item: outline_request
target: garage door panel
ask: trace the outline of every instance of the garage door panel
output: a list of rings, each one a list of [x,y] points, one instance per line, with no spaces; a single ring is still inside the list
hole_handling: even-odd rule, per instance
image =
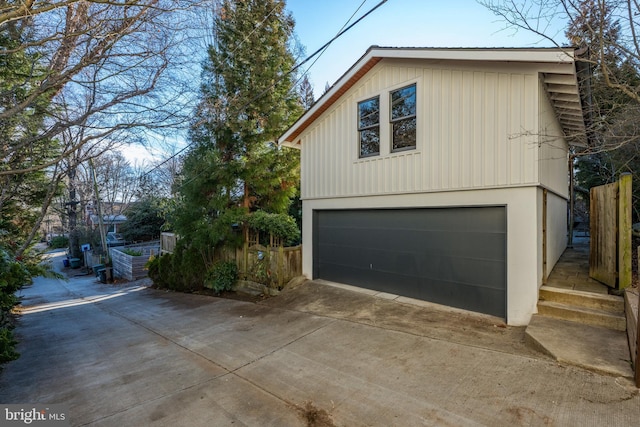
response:
[[[505,237],[504,233],[485,233],[479,238],[475,238],[468,233],[400,229],[402,230],[385,230],[384,239],[378,235],[382,230],[360,227],[356,229],[349,229],[330,227],[322,228],[323,235],[327,237],[322,240],[322,246],[334,246],[348,247],[353,250],[368,249],[375,249],[402,248],[402,252],[410,253],[415,252],[421,252],[433,254],[454,253],[461,257],[476,257],[478,253],[486,252],[498,259],[504,259],[506,254],[504,244]],[[488,248],[492,249],[487,252]]]
[[[426,300],[504,317],[506,312],[506,209],[502,207],[355,210],[339,211],[315,211],[314,216],[314,277]]]
[[[502,289],[505,287],[503,276],[505,266],[503,261],[495,260],[473,259],[454,259],[444,256],[438,257],[431,257],[421,265],[420,270],[417,276],[444,282],[470,283],[480,287]]]
[[[504,259],[506,254],[504,245],[505,237],[504,233],[484,233],[479,236],[473,236],[472,233],[454,232],[431,232],[429,233],[408,233],[404,236],[404,245],[401,241],[397,241],[397,245],[401,245],[407,252],[422,252],[432,255],[447,254],[462,258],[476,258],[480,256],[484,258],[497,259]]]

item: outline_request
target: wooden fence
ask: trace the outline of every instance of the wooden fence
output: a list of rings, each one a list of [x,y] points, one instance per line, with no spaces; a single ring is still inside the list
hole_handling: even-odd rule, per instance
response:
[[[293,278],[302,275],[302,245],[292,247],[274,246],[264,246],[258,243],[259,239],[256,235],[251,237],[251,242],[246,242],[240,249],[230,249],[224,248],[216,252],[215,256],[216,260],[235,262],[238,267],[240,278],[260,283],[273,288],[280,288]],[[173,253],[178,237],[173,233],[162,232],[160,243],[160,254]],[[273,242],[274,238],[269,240]]]
[[[591,277],[611,287],[623,289],[631,284],[632,280],[631,264],[632,260],[631,235],[631,186],[632,178],[630,174],[621,174],[619,182],[592,188],[590,194],[590,269],[589,273]]]
[[[161,254],[166,253],[172,253],[174,252],[177,240],[177,237],[175,233],[166,232],[162,232],[160,242],[160,250]]]
[[[246,244],[236,250],[222,249],[219,256],[221,260],[228,261],[234,261],[238,267],[239,273],[241,279],[253,281],[274,288],[280,288],[290,280],[295,277],[302,275],[302,244],[294,247],[252,245]]]

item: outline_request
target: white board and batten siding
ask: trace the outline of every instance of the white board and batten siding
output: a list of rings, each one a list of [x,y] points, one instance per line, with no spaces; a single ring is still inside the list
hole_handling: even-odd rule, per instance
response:
[[[540,180],[538,139],[539,81],[537,73],[517,65],[482,69],[469,65],[447,66],[417,62],[382,61],[302,134],[302,198],[307,199],[445,191],[536,185]],[[388,113],[389,91],[415,83],[417,88],[417,146],[415,150],[390,153]],[[380,155],[361,159],[358,155],[357,102],[379,95],[381,105],[380,132],[381,136]]]
[[[507,206],[507,322],[513,325],[526,325],[535,309],[538,288],[542,282],[541,191],[548,189],[547,225],[550,231],[547,243],[547,264],[550,269],[565,246],[567,183],[567,147],[559,123],[543,86],[540,73],[558,64],[458,61],[384,58],[373,67],[300,133],[303,212],[303,237],[306,247],[313,247],[312,215],[315,210],[475,206]],[[389,92],[412,84],[416,84],[417,149],[390,153]],[[380,155],[359,159],[357,123],[357,103],[375,96],[380,96]],[[312,278],[313,261],[311,250],[303,253],[303,273]]]

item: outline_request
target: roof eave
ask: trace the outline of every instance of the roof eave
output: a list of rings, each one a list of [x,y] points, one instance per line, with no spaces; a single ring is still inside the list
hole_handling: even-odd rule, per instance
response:
[[[521,48],[399,48],[371,46],[363,56],[308,110],[278,139],[278,143],[284,146],[300,148],[300,136],[304,131],[313,122],[381,60],[387,58],[398,59],[464,60],[469,61],[508,62],[570,63],[575,61],[575,48],[537,48],[533,49]],[[536,58],[531,58],[534,51]]]
[[[383,58],[374,56],[372,52],[375,47],[371,47],[348,71],[344,73],[332,87],[316,102],[279,138],[278,143],[282,145],[295,148],[299,148],[299,142],[298,137],[306,127],[325,111],[375,65]]]

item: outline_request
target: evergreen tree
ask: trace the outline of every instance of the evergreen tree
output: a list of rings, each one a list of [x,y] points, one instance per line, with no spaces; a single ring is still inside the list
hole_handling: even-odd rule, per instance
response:
[[[299,90],[300,92],[300,96],[303,108],[307,110],[313,105],[315,101],[314,97],[313,88],[309,80],[307,75],[304,76],[301,81]]]
[[[38,209],[43,203],[44,199],[58,191],[58,182],[52,182],[50,178],[51,171],[37,170],[28,174],[13,174],[14,170],[25,169],[41,162],[45,162],[59,155],[60,145],[56,140],[40,137],[46,116],[49,100],[47,96],[41,95],[34,98],[29,108],[9,116],[0,115],[0,156],[3,160],[0,167],[0,245],[6,238],[11,241],[17,255],[21,255],[20,246],[27,240],[38,218]],[[0,27],[0,48],[3,52],[0,56],[0,113],[4,112],[32,97],[34,92],[46,73],[43,66],[38,62],[39,55],[36,49],[28,51],[18,48],[23,44],[28,43],[29,26],[24,23],[9,22]]]
[[[48,104],[46,97],[35,97],[31,106],[17,114],[6,116],[2,114],[31,96],[37,84],[44,74],[44,70],[38,61],[38,51],[34,48],[28,52],[19,48],[20,44],[29,42],[25,23],[10,22],[0,26],[0,112],[0,173],[0,218],[0,364],[19,357],[15,347],[16,341],[12,335],[13,323],[12,309],[19,301],[16,292],[31,281],[32,276],[44,273],[37,257],[25,250],[25,245],[36,226],[43,201],[58,190],[59,181],[51,180],[49,175],[42,170],[27,174],[13,174],[12,170],[30,167],[35,163],[57,156],[58,145],[54,140],[38,137],[45,118],[44,112]]]
[[[279,147],[275,141],[302,112],[299,95],[294,87],[295,76],[289,73],[294,65],[294,58],[289,48],[295,22],[286,11],[284,0],[253,0],[237,1],[225,0],[215,19],[215,44],[210,47],[203,69],[202,99],[197,110],[191,132],[192,148],[185,158],[180,192],[181,202],[172,219],[172,223],[183,241],[188,241],[190,246],[206,248],[223,244],[231,244],[242,235],[232,232],[239,227],[250,212],[261,210],[274,213],[285,213],[296,191],[299,178],[299,156],[298,151]]]
[[[146,241],[159,238],[165,221],[162,216],[161,205],[164,201],[151,195],[147,195],[146,197],[132,204],[125,212],[127,219],[120,227],[120,232],[126,241]]]

